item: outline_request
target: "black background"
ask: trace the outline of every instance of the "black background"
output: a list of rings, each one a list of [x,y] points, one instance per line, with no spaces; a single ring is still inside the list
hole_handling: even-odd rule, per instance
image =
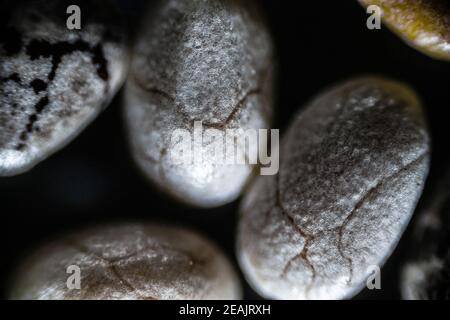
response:
[[[94,223],[129,220],[146,221],[163,221],[191,227],[212,239],[235,261],[234,243],[237,213],[239,201],[217,209],[201,210],[182,205],[160,193],[142,177],[130,157],[121,116],[121,93],[110,106],[71,144],[26,174],[10,178],[0,178],[0,298],[6,298],[7,286],[18,262],[37,245],[58,234]],[[450,64],[431,59],[410,48],[384,27],[380,30],[367,30],[366,25],[367,13],[356,1],[268,1],[261,1],[267,16],[277,50],[278,79],[277,84],[278,96],[275,106],[276,120],[274,126],[283,132],[293,115],[315,95],[329,85],[354,76],[368,74],[379,74],[406,82],[414,88],[422,99],[429,121],[433,139],[432,169],[427,184],[432,184],[449,159],[449,149]],[[408,250],[415,250],[409,245],[410,227],[393,255],[384,268],[381,276],[382,290],[364,291],[356,298],[379,299],[399,299],[399,266]],[[141,4],[146,1],[120,1],[124,13],[131,22],[138,21]],[[259,297],[245,284],[245,299]]]

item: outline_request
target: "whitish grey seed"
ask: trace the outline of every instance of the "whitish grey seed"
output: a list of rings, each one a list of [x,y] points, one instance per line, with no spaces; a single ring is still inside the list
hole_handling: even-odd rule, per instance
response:
[[[262,296],[279,299],[333,299],[350,298],[366,285],[367,279],[375,266],[381,267],[393,250],[409,221],[422,190],[429,166],[429,139],[420,104],[414,93],[404,85],[385,79],[368,77],[346,82],[322,93],[295,119],[282,142],[280,153],[280,170],[277,176],[259,177],[244,200],[238,233],[238,256],[243,272],[250,283]]]
[[[81,1],[81,30],[69,30],[66,25],[66,20],[69,16],[66,11],[71,1],[42,0],[9,2],[0,5],[6,20],[2,20],[0,42],[0,176],[8,176],[25,172],[69,142],[87,126],[109,102],[123,83],[128,65],[126,39],[126,34],[119,18],[108,1]]]
[[[162,2],[147,15],[134,49],[130,76],[127,82],[125,97],[125,117],[129,132],[129,139],[133,155],[141,170],[157,185],[183,202],[202,207],[212,207],[227,203],[238,197],[252,172],[253,165],[224,164],[223,157],[211,151],[211,140],[205,139],[200,144],[200,152],[192,155],[202,161],[180,162],[172,156],[174,147],[182,148],[172,138],[173,130],[184,129],[193,133],[194,121],[202,121],[203,129],[216,129],[223,133],[228,129],[250,129],[269,128],[271,116],[272,42],[253,1],[211,0],[213,1],[197,0],[190,1],[170,0]],[[245,159],[248,152],[243,145],[237,145],[237,154]]]
[[[414,226],[413,241],[409,247],[410,251],[407,260],[402,269],[401,286],[401,290],[403,299],[412,300],[422,300],[450,299],[450,172],[445,176],[440,178],[431,188],[427,189],[422,210],[419,214]]]
[[[10,296],[11,299],[36,299],[55,300],[66,299],[85,300],[128,299],[139,300],[212,299],[239,299],[241,295],[240,284],[235,272],[225,256],[212,243],[193,232],[177,228],[157,225],[127,224],[89,229],[58,239],[39,249],[19,266]],[[67,272],[70,265],[79,267],[81,278],[79,291],[71,286],[75,283]]]

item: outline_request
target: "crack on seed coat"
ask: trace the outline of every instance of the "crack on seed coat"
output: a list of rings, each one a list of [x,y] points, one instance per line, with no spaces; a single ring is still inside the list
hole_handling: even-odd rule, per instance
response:
[[[277,182],[276,187],[276,196],[275,200],[276,202],[276,206],[279,207],[283,215],[294,229],[298,231],[303,238],[305,242],[301,251],[296,255],[289,260],[285,266],[282,272],[281,277],[285,277],[290,269],[293,262],[298,259],[302,259],[311,271],[312,273],[311,280],[306,289],[305,290],[306,295],[311,288],[315,280],[316,276],[316,270],[314,266],[311,262],[308,257],[308,253],[311,243],[315,237],[303,231],[295,222],[293,218],[287,211],[284,207],[281,196],[280,187],[280,174],[278,174]]]
[[[250,90],[239,100],[230,113],[224,121],[219,123],[210,123],[206,122],[202,125],[209,128],[224,129],[235,117],[237,113],[241,110],[245,102],[250,96],[255,95],[261,94],[261,90],[259,87]],[[135,82],[143,89],[148,93],[160,96],[174,104],[176,103],[176,99],[165,91],[153,86],[147,86],[141,83],[137,77],[134,77]],[[201,120],[196,119],[192,119],[184,112],[182,110],[181,106],[177,104],[176,107],[177,113],[182,116],[184,120],[189,126],[191,129],[193,126],[193,122]]]
[[[381,186],[388,181],[395,178],[403,172],[406,171],[411,167],[420,162],[428,155],[428,151],[422,154],[414,160],[404,166],[392,174],[382,179],[373,187],[367,191],[355,205],[354,207],[347,216],[343,223],[339,228],[337,237],[338,250],[341,255],[347,262],[349,266],[349,279],[347,280],[347,284],[351,283],[353,276],[353,262],[352,258],[345,254],[343,248],[342,239],[344,230],[348,224],[353,218],[357,212],[366,202],[369,199],[375,194],[376,194]]]
[[[428,151],[427,151],[386,178],[381,179],[376,185],[366,192],[356,204],[347,216],[341,226],[331,229],[323,231],[313,235],[307,233],[298,226],[292,217],[283,206],[280,189],[280,182],[278,176],[276,187],[276,207],[279,207],[283,215],[294,229],[295,228],[305,241],[301,251],[289,260],[282,271],[281,276],[285,277],[295,260],[300,259],[304,261],[310,269],[312,273],[312,278],[310,283],[305,290],[305,294],[308,294],[314,282],[317,275],[314,265],[308,260],[308,255],[311,244],[319,235],[329,232],[337,232],[337,248],[340,255],[347,261],[349,270],[349,279],[347,280],[347,284],[351,283],[353,276],[353,261],[351,257],[345,254],[343,247],[342,239],[344,230],[349,223],[358,211],[364,204],[369,199],[373,196],[386,181],[393,179],[403,172],[424,159],[428,155]]]

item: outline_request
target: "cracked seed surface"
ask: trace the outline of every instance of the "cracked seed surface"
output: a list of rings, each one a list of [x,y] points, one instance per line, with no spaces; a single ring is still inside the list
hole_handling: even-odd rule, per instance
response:
[[[135,159],[142,171],[160,187],[180,200],[200,207],[213,207],[233,201],[240,193],[252,172],[252,165],[224,165],[222,159],[211,150],[212,139],[205,138],[199,145],[199,152],[194,155],[199,162],[183,163],[171,155],[178,142],[171,139],[174,130],[183,129],[193,132],[194,121],[203,121],[203,130],[214,129],[222,133],[227,129],[256,129],[269,127],[271,116],[271,86],[273,57],[270,37],[252,1],[211,0],[213,1],[197,0],[190,1],[170,0],[161,3],[148,14],[134,49],[133,61],[125,95],[125,114],[132,151]],[[245,158],[247,153],[243,145],[237,145],[238,156]],[[235,146],[232,142],[225,145],[228,149]]]
[[[241,290],[239,281],[235,272],[225,256],[212,243],[192,232],[178,228],[155,225],[146,225],[130,224],[89,229],[60,239],[38,249],[18,270],[16,280],[12,289],[10,299],[77,299],[98,300],[115,299],[151,300],[202,299],[241,299]],[[70,265],[79,266],[81,273],[81,290],[68,290],[66,284],[69,275],[65,272]]]
[[[66,7],[74,2],[53,0],[49,1],[35,1],[1,4],[0,47],[0,176],[8,176],[25,172],[64,146],[86,127],[109,102],[123,83],[128,63],[125,29],[120,25],[120,20],[105,0],[100,4],[94,1],[78,1],[82,13],[81,30],[68,30],[66,26]]]
[[[401,286],[402,298],[408,300],[450,300],[450,172],[447,168],[447,174],[439,178],[440,179],[433,187],[428,189],[424,199],[425,204],[417,219],[414,227],[413,242],[411,243],[409,255],[407,261],[404,265],[402,271]]]
[[[363,6],[376,5],[382,9],[383,13],[382,19],[386,25],[403,39],[406,43],[425,54],[435,58],[450,61],[450,6],[447,0],[358,0]]]
[[[420,104],[412,91],[403,85],[389,80],[367,77],[343,83],[321,94],[296,118],[282,141],[280,152],[280,170],[278,176],[259,177],[243,201],[238,232],[238,257],[244,274],[255,290],[265,297],[279,299],[335,299],[350,298],[364,286],[370,271],[367,267],[375,265],[381,266],[391,253],[409,221],[422,190],[429,166],[429,139]]]

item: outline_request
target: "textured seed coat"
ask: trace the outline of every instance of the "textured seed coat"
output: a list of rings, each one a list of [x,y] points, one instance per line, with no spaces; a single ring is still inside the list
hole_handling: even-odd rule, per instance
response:
[[[283,140],[280,152],[280,171],[277,177],[259,177],[244,200],[238,234],[238,256],[244,273],[251,284],[260,294],[268,298],[287,299],[335,299],[348,298],[357,293],[364,286],[369,275],[368,268],[382,265],[394,248],[409,221],[422,189],[429,165],[429,140],[420,105],[413,91],[398,83],[376,78],[362,78],[342,84],[327,91],[318,97],[295,119]]]
[[[176,228],[153,225],[123,225],[90,229],[73,235],[67,236],[37,250],[18,270],[17,277],[11,292],[11,299],[39,299],[49,300],[75,299],[102,300],[117,299],[132,300],[181,299],[238,299],[242,296],[239,281],[229,262],[213,244],[192,232]],[[80,268],[80,290],[68,289],[67,281],[70,276],[67,272],[69,266],[76,266]]]
[[[81,1],[82,19],[82,30],[68,30],[66,26],[66,8],[70,3],[66,1],[39,1],[19,1],[11,6],[12,1],[1,5],[0,46],[0,176],[14,175],[26,171],[65,145],[79,133],[109,102],[123,82],[127,67],[127,50],[125,42],[125,31],[120,25],[120,20],[109,7],[107,1],[102,1],[101,9],[97,7],[98,3],[90,1]]]
[[[252,165],[223,165],[223,159],[209,150],[212,140],[205,139],[199,143],[199,154],[193,155],[203,160],[197,162],[179,163],[170,155],[179,142],[171,140],[174,130],[183,129],[193,133],[194,121],[201,121],[205,130],[214,129],[223,132],[227,129],[251,129],[268,128],[270,120],[272,47],[268,33],[252,2],[242,1],[215,0],[211,1],[197,0],[189,1],[169,0],[152,9],[146,18],[134,50],[132,69],[126,88],[125,116],[130,135],[131,149],[138,165],[149,178],[162,188],[184,202],[203,207],[214,207],[234,200],[240,193],[252,171]],[[244,158],[247,154],[245,146],[237,145],[237,155]]]

